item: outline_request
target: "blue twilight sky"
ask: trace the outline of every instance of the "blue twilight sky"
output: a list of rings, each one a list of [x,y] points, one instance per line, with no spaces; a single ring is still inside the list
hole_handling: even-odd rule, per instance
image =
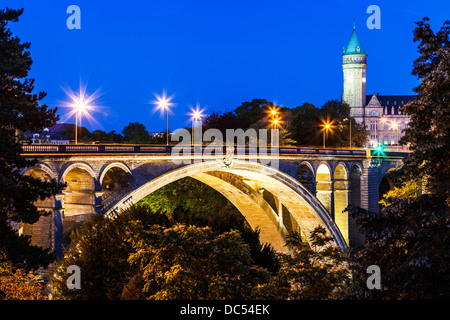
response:
[[[83,124],[91,130],[120,131],[130,122],[142,122],[150,132],[166,130],[166,119],[158,112],[153,112],[155,95],[164,91],[173,96],[174,107],[170,120],[170,130],[189,125],[189,106],[200,105],[207,112],[232,110],[243,102],[258,98],[263,98],[291,108],[309,102],[319,106],[331,99],[340,99],[343,84],[342,61],[342,50],[349,40],[355,17],[358,34],[368,53],[367,94],[378,92],[385,95],[410,94],[418,82],[411,74],[413,62],[417,55],[417,43],[413,42],[414,23],[428,15],[434,30],[440,28],[445,20],[450,19],[450,1],[381,0],[361,1],[335,0],[313,1],[261,0],[255,1],[139,0],[117,1],[95,0],[1,0],[1,7],[26,8],[19,22],[10,24],[13,34],[32,44],[30,51],[34,62],[29,77],[35,78],[36,91],[46,91],[48,95],[43,102],[50,106],[62,106],[68,99],[66,91],[78,91],[80,83],[86,87],[86,94],[99,93],[95,104],[101,106],[93,115],[96,121],[90,123],[83,118]],[[69,30],[65,23],[70,16],[66,11],[70,5],[78,5],[81,10],[81,30]],[[366,22],[370,15],[365,12],[370,4],[381,8],[381,29],[367,29]],[[60,107],[59,113],[65,122],[75,123],[74,117],[67,119],[68,109]]]

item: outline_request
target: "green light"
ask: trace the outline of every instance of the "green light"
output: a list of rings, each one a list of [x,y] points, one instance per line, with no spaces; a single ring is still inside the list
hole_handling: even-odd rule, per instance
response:
[[[384,156],[384,152],[385,146],[383,145],[377,145],[375,149],[374,148],[374,153],[378,156]]]

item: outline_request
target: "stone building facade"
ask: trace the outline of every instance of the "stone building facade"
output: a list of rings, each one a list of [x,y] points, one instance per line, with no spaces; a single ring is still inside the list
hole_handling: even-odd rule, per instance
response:
[[[366,95],[366,85],[367,57],[366,50],[362,45],[354,25],[350,39],[347,45],[343,50],[343,76],[344,74],[343,86],[342,101],[348,103],[351,109],[351,115],[359,124],[364,124],[369,132],[369,138],[365,147],[375,147],[379,145],[384,145],[386,149],[402,151],[406,151],[407,146],[399,146],[399,139],[405,134],[401,131],[408,127],[410,117],[402,112],[402,106],[415,97],[412,95],[379,95],[378,93],[371,95]]]

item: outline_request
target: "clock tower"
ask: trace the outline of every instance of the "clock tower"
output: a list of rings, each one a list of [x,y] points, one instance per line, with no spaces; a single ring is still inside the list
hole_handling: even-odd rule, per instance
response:
[[[343,67],[344,81],[342,97],[342,101],[346,102],[350,107],[350,114],[357,122],[362,123],[364,120],[364,107],[366,103],[366,72],[367,68],[366,59],[367,57],[365,48],[363,47],[356,31],[356,27],[354,22],[353,31],[347,46],[343,50]]]

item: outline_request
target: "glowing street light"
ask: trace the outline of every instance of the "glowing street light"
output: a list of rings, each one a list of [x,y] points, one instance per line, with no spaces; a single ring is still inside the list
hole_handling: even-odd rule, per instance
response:
[[[195,122],[193,121],[201,121],[204,116],[203,111],[204,113],[204,109],[202,109],[200,110],[198,105],[197,104],[196,109],[194,109],[190,107],[191,111],[190,116],[191,114],[192,128],[192,146],[194,143],[194,132]]]
[[[159,110],[160,109],[163,113],[165,109],[167,113],[167,147],[169,144],[169,106],[171,105],[170,101],[172,100],[172,96],[168,97],[167,97],[165,92],[164,91],[162,96],[160,96],[155,94],[157,101],[153,103],[156,104]]]
[[[77,140],[78,124],[78,118],[80,114],[86,112],[88,108],[88,106],[85,101],[81,98],[77,98],[79,99],[74,103],[76,123],[75,124],[75,144],[77,144]]]
[[[328,131],[332,131],[333,126],[331,121],[330,123],[328,119],[325,123],[324,121],[322,127],[323,127],[321,131],[323,131],[323,147],[325,150],[325,138],[327,134],[328,136]]]
[[[399,141],[400,137],[399,136],[398,123],[396,121],[392,121],[391,124],[391,130],[394,130],[397,134],[397,138],[396,149],[398,152],[399,146]]]
[[[92,108],[89,104],[89,100],[84,98],[84,96],[80,95],[77,97],[72,97],[72,101],[71,106],[75,115],[75,144],[77,144],[78,136],[78,120],[79,116],[81,121],[81,115],[85,115],[89,116],[89,112],[88,111]]]
[[[86,94],[86,85],[79,84],[81,85],[77,92],[73,92],[71,89],[67,89],[63,88],[64,92],[66,93],[70,100],[61,102],[61,106],[70,108],[70,110],[67,114],[63,116],[69,118],[73,115],[75,115],[75,144],[77,144],[78,136],[78,119],[81,123],[81,117],[85,116],[90,123],[92,122],[97,123],[93,116],[89,113],[97,111],[100,107],[94,102],[98,99],[100,94],[98,89],[92,94]]]

